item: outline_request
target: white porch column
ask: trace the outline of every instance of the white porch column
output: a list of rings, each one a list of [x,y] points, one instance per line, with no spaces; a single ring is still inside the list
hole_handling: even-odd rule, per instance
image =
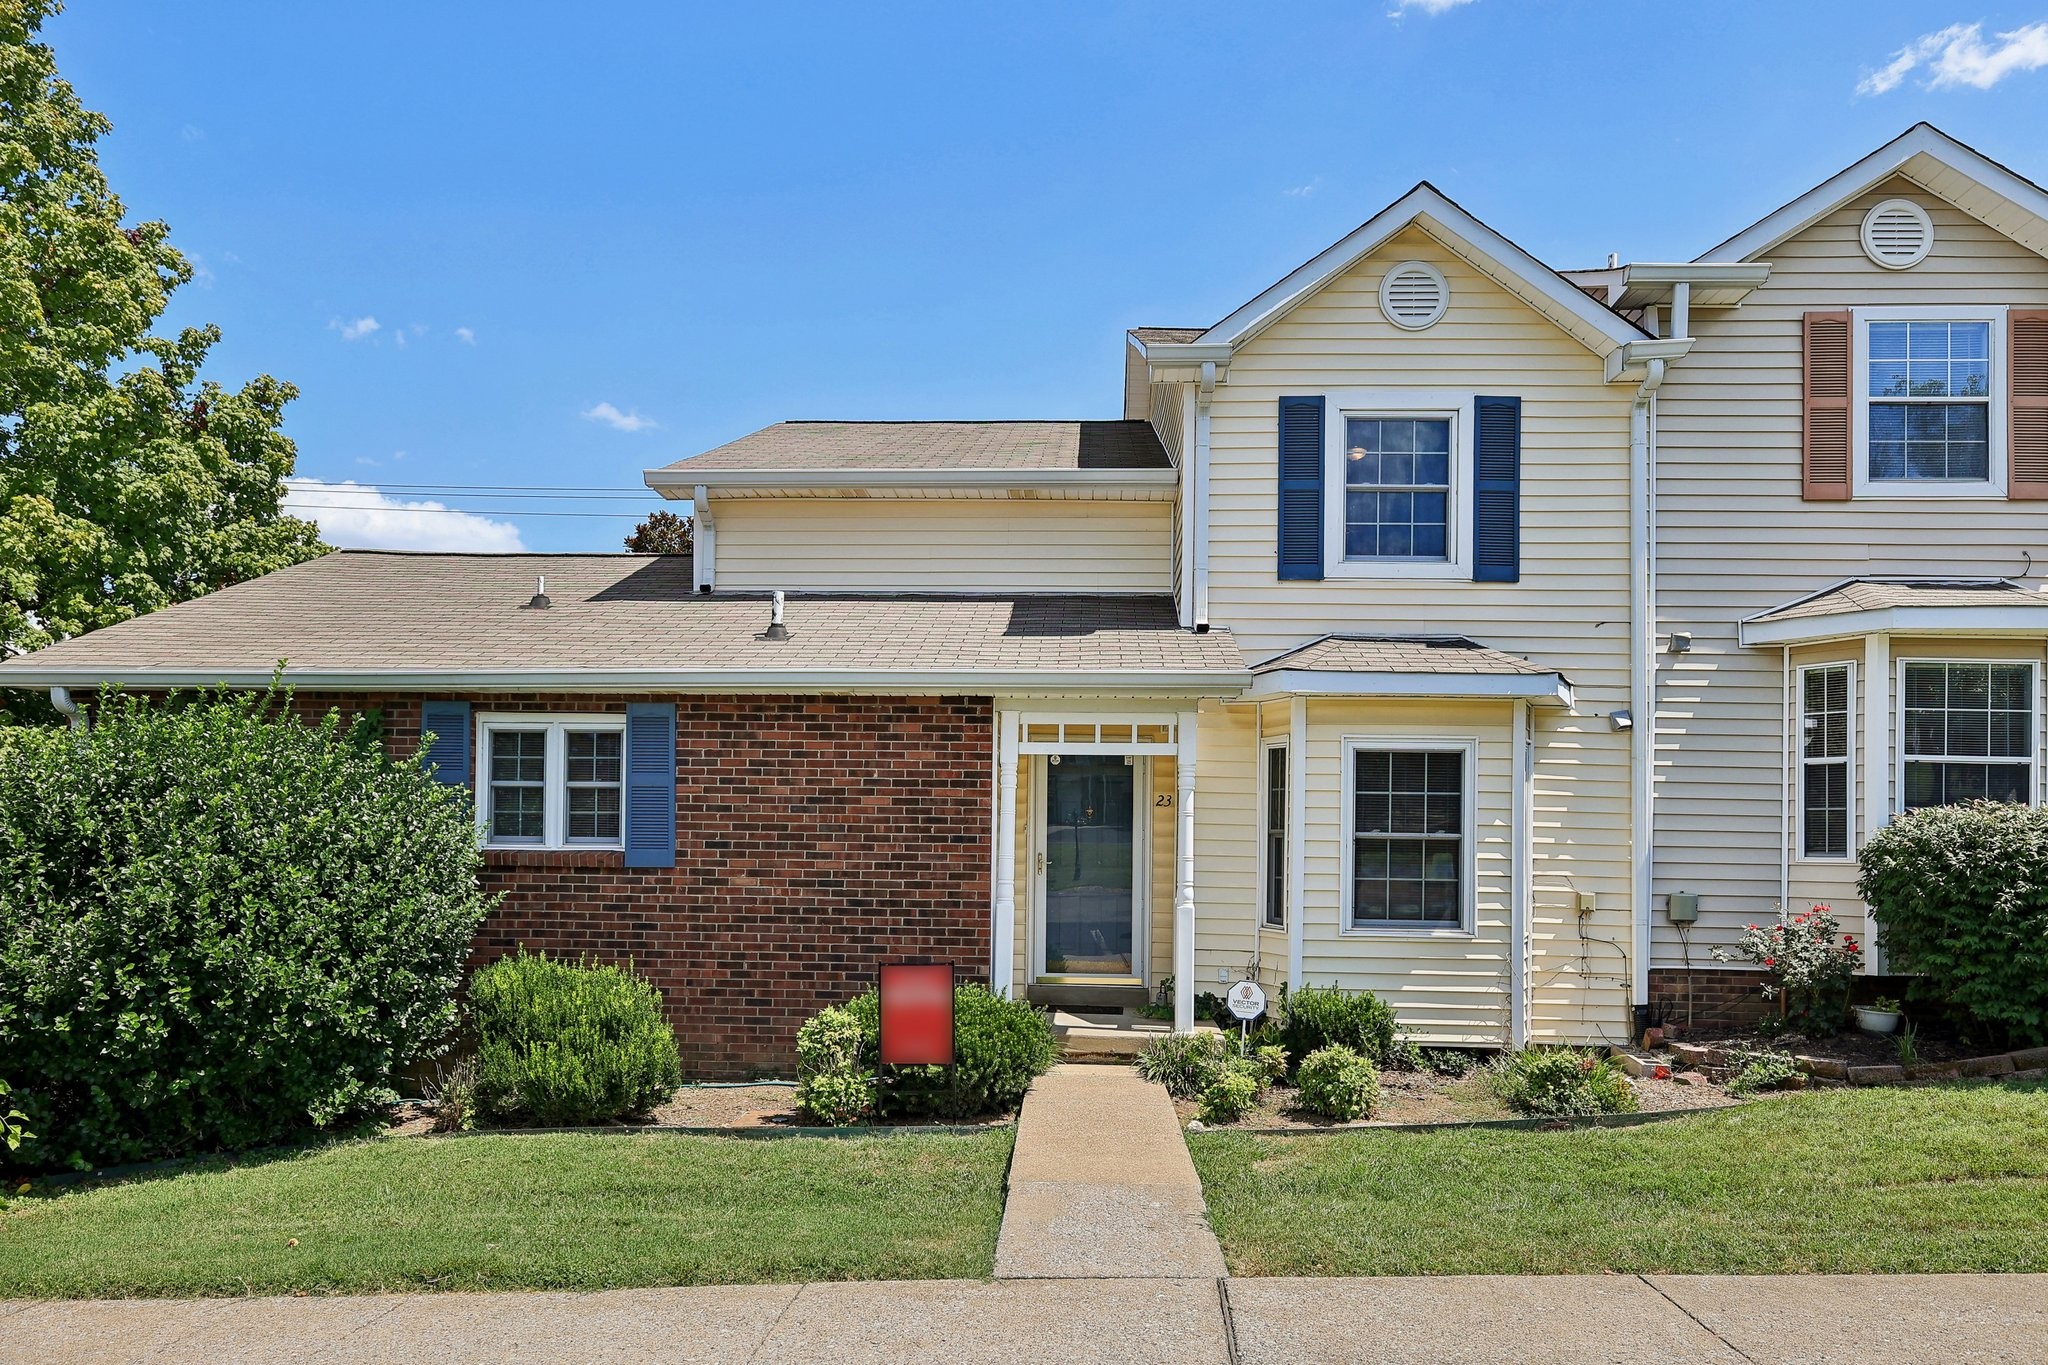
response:
[[[1517,1050],[1527,1045],[1531,1020],[1529,989],[1533,952],[1533,865],[1532,846],[1533,794],[1533,746],[1531,738],[1529,701],[1517,697],[1512,703],[1512,761],[1513,787],[1511,853],[1513,865],[1511,890],[1510,1045]]]
[[[1174,1032],[1188,1033],[1194,1030],[1195,966],[1195,798],[1198,713],[1186,710],[1178,715],[1175,773],[1176,783],[1176,880],[1174,902]]]
[[[1013,711],[1001,710],[996,712],[997,748],[994,846],[996,851],[991,931],[991,991],[1005,999],[1011,995],[1014,979],[1015,907],[1015,865],[1017,814],[1018,745],[1017,718]]]
[[[1288,782],[1285,845],[1288,866],[1286,877],[1288,954],[1287,980],[1290,990],[1298,990],[1304,985],[1305,919],[1307,740],[1306,701],[1297,695],[1290,700],[1287,769]]]
[[[1863,839],[1866,844],[1892,817],[1894,760],[1891,749],[1892,689],[1893,673],[1890,637],[1883,633],[1866,637],[1863,667],[1863,762],[1861,766],[1863,794]],[[1887,966],[1877,941],[1877,923],[1866,910],[1864,942],[1864,971],[1871,973],[1885,973]]]

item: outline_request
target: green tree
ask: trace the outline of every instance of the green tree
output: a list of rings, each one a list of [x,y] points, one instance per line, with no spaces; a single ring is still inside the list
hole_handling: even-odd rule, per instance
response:
[[[99,169],[95,145],[111,124],[81,104],[37,33],[62,6],[55,0],[0,0],[0,655],[21,652],[170,605],[323,553],[316,526],[281,513],[284,481],[294,468],[295,446],[278,428],[295,387],[264,375],[231,392],[197,376],[220,331],[212,326],[184,328],[174,339],[150,331],[192,269],[158,221],[124,225],[125,210]]]
[[[693,545],[693,518],[686,518],[664,509],[653,512],[624,539],[624,549],[638,553],[671,554],[691,553]]]

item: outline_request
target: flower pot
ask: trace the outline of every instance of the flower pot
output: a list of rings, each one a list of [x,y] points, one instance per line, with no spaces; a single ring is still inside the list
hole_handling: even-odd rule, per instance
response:
[[[1860,1031],[1876,1035],[1887,1035],[1895,1033],[1899,1027],[1903,1017],[1900,1012],[1877,1009],[1860,1005],[1853,1008]]]

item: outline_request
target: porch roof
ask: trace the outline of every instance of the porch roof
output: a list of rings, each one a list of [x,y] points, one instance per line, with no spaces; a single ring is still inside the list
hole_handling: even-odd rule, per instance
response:
[[[1145,595],[1044,596],[790,594],[786,641],[765,639],[769,608],[767,593],[698,594],[688,556],[418,554],[342,551],[0,664],[0,687],[261,685],[286,660],[286,679],[299,686],[395,690],[438,686],[480,690],[862,691],[973,694],[1044,687],[1115,693],[1158,688],[1233,696],[1249,675],[1229,632],[1180,629],[1170,598]],[[528,606],[543,575],[551,605],[543,611]]]
[[[1252,696],[1318,695],[1522,698],[1572,706],[1571,684],[1561,673],[1461,636],[1415,636],[1331,634],[1253,666]]]
[[[2048,593],[2005,579],[1858,578],[1845,581],[1745,619],[1741,624],[1741,642],[1748,646],[1801,644],[1877,633],[1920,634],[1947,633],[2021,635],[2048,634]]]

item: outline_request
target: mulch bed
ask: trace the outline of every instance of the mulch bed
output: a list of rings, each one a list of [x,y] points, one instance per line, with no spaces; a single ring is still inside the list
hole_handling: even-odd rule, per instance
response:
[[[764,1084],[714,1087],[684,1086],[642,1121],[616,1125],[594,1125],[590,1131],[603,1131],[605,1127],[660,1128],[774,1129],[804,1127],[795,1110],[793,1086]],[[432,1115],[426,1106],[418,1101],[406,1101],[397,1106],[384,1133],[391,1136],[424,1136],[432,1132]],[[922,1127],[940,1123],[949,1128],[1000,1127],[1015,1123],[1015,1115],[995,1115],[956,1120],[912,1119],[881,1120],[872,1127]],[[522,1124],[492,1124],[492,1128],[502,1131],[518,1131]]]
[[[1427,1071],[1383,1071],[1380,1077],[1382,1104],[1372,1118],[1343,1124],[1294,1110],[1297,1093],[1293,1087],[1277,1086],[1268,1090],[1256,1108],[1239,1122],[1222,1127],[1222,1131],[1372,1128],[1393,1125],[1471,1122],[1521,1118],[1496,1098],[1477,1071],[1455,1079]],[[1633,1081],[1642,1113],[1720,1108],[1740,1102],[1716,1082],[1697,1072],[1677,1074],[1668,1079],[1638,1078]],[[1183,1125],[1197,1116],[1197,1101],[1175,1100],[1175,1106]]]

